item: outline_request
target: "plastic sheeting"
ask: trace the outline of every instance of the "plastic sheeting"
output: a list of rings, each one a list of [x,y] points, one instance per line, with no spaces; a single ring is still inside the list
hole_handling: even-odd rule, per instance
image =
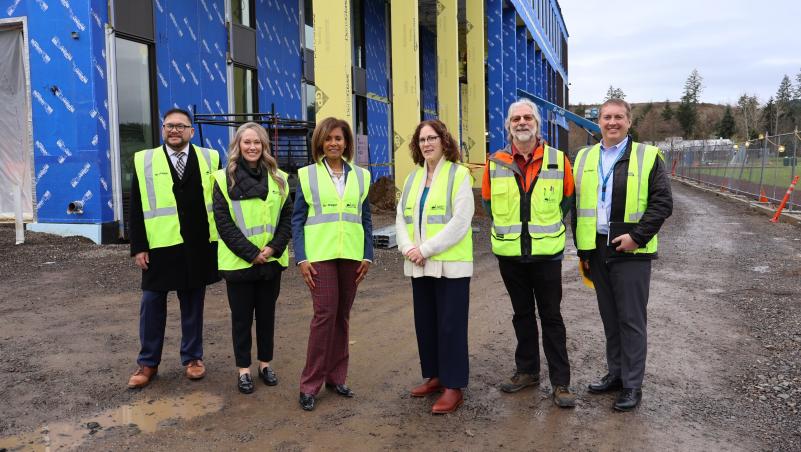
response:
[[[302,119],[303,105],[301,94],[301,78],[302,66],[299,15],[299,1],[260,0],[256,6],[257,51],[258,67],[258,90],[259,112],[271,112],[274,105],[276,114],[282,117],[294,119]]]
[[[0,134],[3,138],[0,142],[0,219],[14,218],[21,213],[27,221],[33,218],[32,188],[32,160],[29,146],[27,146],[28,116],[26,97],[25,75],[23,69],[23,42],[22,31],[18,29],[0,30]]]
[[[389,128],[389,118],[390,106],[388,96],[387,38],[386,7],[383,0],[367,0],[365,4],[365,19],[367,82],[368,99],[367,104],[367,127],[369,147],[369,169],[371,173],[373,182],[384,176],[390,176],[392,172],[392,161],[390,149]]]

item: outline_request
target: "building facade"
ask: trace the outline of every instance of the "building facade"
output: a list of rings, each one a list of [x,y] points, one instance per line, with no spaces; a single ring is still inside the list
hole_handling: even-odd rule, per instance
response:
[[[374,180],[390,176],[399,185],[413,167],[407,146],[414,128],[422,118],[439,117],[459,136],[465,161],[477,164],[506,143],[503,123],[507,105],[518,97],[532,94],[564,108],[568,103],[567,32],[557,0],[31,0],[0,0],[0,48],[14,57],[0,64],[0,72],[16,81],[9,94],[7,111],[0,113],[0,129],[10,134],[0,155],[0,217],[12,218],[21,209],[30,230],[85,236],[99,243],[117,241],[124,233],[128,194],[133,174],[132,153],[160,144],[161,113],[176,106],[201,114],[272,112],[283,118],[312,121],[331,115],[348,119],[357,135],[357,163],[369,167]],[[225,154],[233,128],[204,125],[202,141],[198,133],[192,141]],[[545,116],[542,133],[553,146],[567,145],[567,134],[556,119]]]

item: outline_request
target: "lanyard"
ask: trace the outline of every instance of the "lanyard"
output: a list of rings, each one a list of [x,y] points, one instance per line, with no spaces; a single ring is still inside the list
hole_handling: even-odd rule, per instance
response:
[[[605,173],[603,169],[603,155],[599,155],[598,169],[599,173],[602,177],[602,186],[601,201],[605,203],[606,188],[609,180],[614,170],[616,164],[624,154],[627,146],[623,146],[621,150],[610,167],[608,172]]]

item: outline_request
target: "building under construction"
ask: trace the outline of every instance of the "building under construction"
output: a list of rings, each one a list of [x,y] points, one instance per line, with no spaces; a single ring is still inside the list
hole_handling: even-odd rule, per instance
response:
[[[287,129],[313,127],[315,119],[330,116],[344,117],[352,124],[357,143],[356,162],[370,169],[374,180],[387,176],[400,184],[413,166],[407,146],[416,124],[423,118],[440,117],[459,138],[465,162],[484,163],[486,153],[506,145],[503,125],[507,104],[525,94],[552,108],[544,110],[543,136],[554,146],[567,146],[567,132],[562,110],[568,103],[567,31],[557,0],[168,0],[3,0],[0,24],[0,68],[5,86],[0,125],[5,138],[0,146],[0,217],[24,216],[30,230],[88,237],[99,243],[116,241],[124,236],[128,195],[133,175],[132,153],[160,143],[161,113],[176,106],[197,113],[203,123],[193,142],[225,152],[236,122],[251,118],[270,121],[280,163]]]

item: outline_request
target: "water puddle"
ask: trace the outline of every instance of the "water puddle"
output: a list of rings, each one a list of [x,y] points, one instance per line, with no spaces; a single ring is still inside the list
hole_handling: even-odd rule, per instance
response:
[[[220,396],[201,392],[197,392],[185,396],[156,400],[142,401],[103,412],[81,420],[78,424],[63,422],[44,425],[38,433],[26,433],[16,436],[0,438],[0,450],[14,451],[31,450],[41,451],[68,450],[76,449],[92,436],[101,436],[106,431],[116,428],[126,428],[143,433],[152,433],[161,428],[172,426],[175,422],[190,419],[219,411],[223,408],[223,400]]]

